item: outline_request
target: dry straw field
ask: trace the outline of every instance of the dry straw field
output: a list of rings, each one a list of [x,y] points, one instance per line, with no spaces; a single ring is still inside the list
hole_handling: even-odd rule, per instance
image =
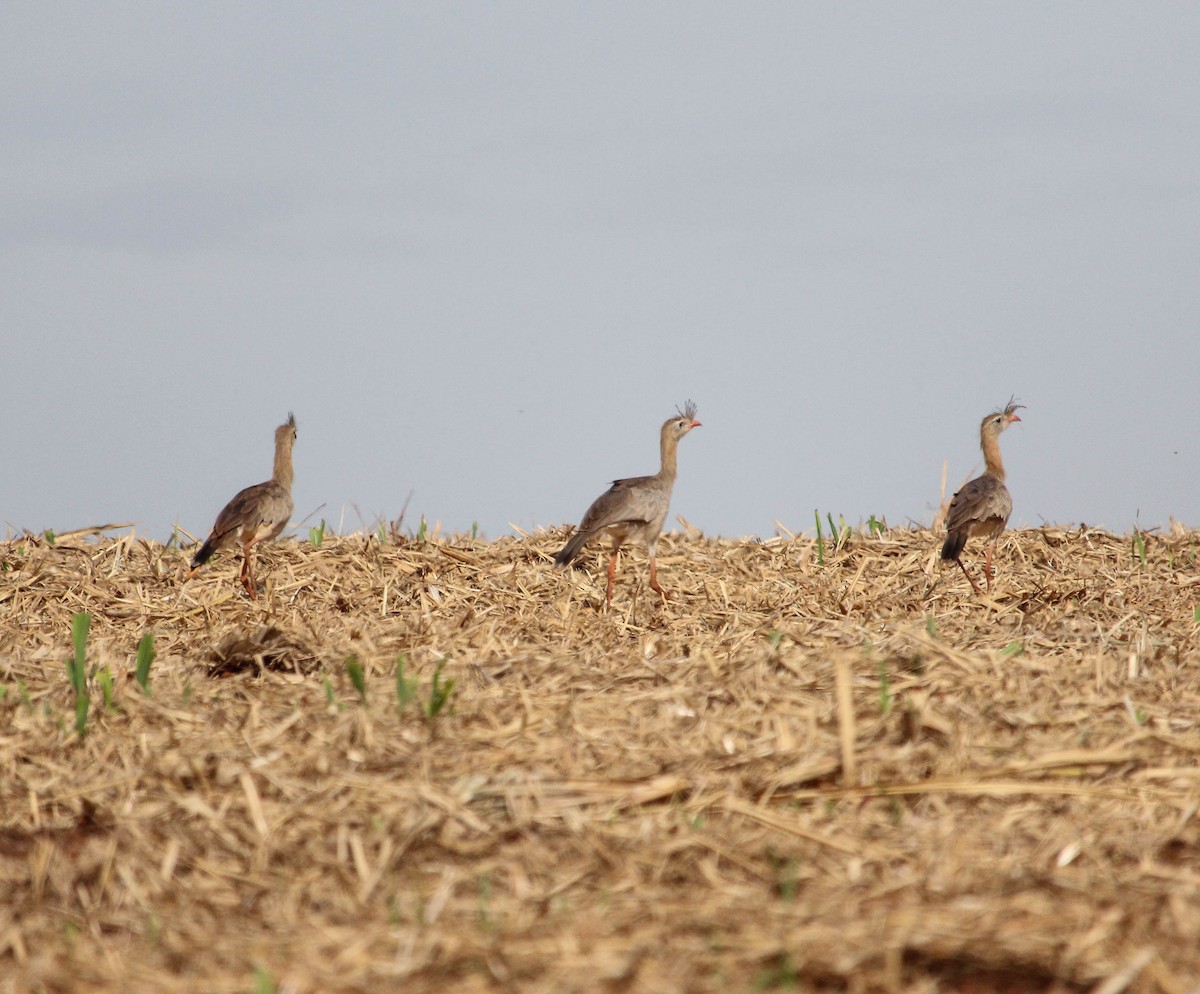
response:
[[[1185,530],[1118,536],[1084,528],[1025,530],[1003,536],[992,596],[975,597],[960,570],[937,562],[940,535],[904,529],[758,541],[713,539],[686,528],[660,543],[660,577],[674,597],[665,607],[646,589],[644,556],[624,556],[611,611],[603,611],[603,550],[588,552],[581,571],[551,569],[562,530],[490,541],[362,535],[283,541],[260,550],[261,600],[251,603],[237,585],[238,557],[225,555],[185,582],[188,553],[129,534],[24,537],[0,545],[0,991],[371,992],[388,991],[639,992],[776,991],[1193,993],[1200,990],[1200,566],[1200,535]],[[91,614],[83,673],[90,706],[77,733],[76,688],[68,674],[74,616]],[[147,695],[136,678],[138,643],[154,634]]]

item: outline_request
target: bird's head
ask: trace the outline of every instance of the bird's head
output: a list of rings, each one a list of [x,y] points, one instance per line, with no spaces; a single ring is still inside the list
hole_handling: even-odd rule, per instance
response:
[[[297,436],[296,425],[296,421],[293,413],[289,412],[287,421],[276,429],[276,442],[279,443],[285,441],[293,443]]]
[[[677,417],[670,419],[667,423],[675,434],[682,436],[695,427],[701,426],[701,422],[695,419],[698,409],[696,403],[689,399],[685,404],[682,410],[677,409]]]
[[[991,412],[984,418],[981,426],[982,430],[990,432],[997,435],[1011,424],[1023,420],[1015,413],[1019,409],[1023,409],[1024,405],[1017,404],[1011,397],[1009,402],[1004,408]]]

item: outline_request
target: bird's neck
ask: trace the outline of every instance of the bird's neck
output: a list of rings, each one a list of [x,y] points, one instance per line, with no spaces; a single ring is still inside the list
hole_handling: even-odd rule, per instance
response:
[[[1005,472],[998,440],[998,433],[984,430],[981,434],[981,446],[984,456],[987,474],[1003,482],[1005,478]]]
[[[660,465],[659,478],[668,482],[673,482],[676,476],[677,464],[677,450],[679,437],[664,427],[660,440]]]
[[[274,458],[273,480],[290,492],[294,479],[291,441],[285,438],[280,440],[276,447]]]

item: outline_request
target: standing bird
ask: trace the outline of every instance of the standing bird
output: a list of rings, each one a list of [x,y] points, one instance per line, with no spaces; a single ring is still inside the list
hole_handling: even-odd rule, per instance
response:
[[[957,561],[977,594],[983,593],[962,562],[961,555],[969,538],[973,536],[989,538],[985,566],[987,589],[991,587],[993,554],[998,537],[1006,527],[1012,508],[1011,496],[1005,484],[1005,473],[998,441],[999,436],[1011,423],[1022,421],[1015,411],[1022,406],[1011,401],[1004,409],[990,413],[981,421],[980,442],[985,461],[985,473],[970,481],[954,494],[950,503],[946,518],[947,535],[941,551],[942,561]]]
[[[702,424],[695,418],[698,407],[689,399],[683,410],[662,425],[660,436],[661,467],[656,475],[614,480],[610,489],[595,500],[586,512],[572,537],[555,557],[556,566],[565,566],[575,559],[588,541],[604,532],[612,539],[606,591],[606,607],[610,607],[619,549],[629,540],[644,541],[649,552],[649,586],[666,600],[668,595],[657,582],[656,545],[665,520],[676,475],[676,455],[679,442],[690,430]]]
[[[289,412],[288,421],[275,429],[274,469],[271,480],[245,488],[232,498],[219,514],[208,538],[193,558],[188,576],[193,576],[217,551],[231,547],[240,542],[243,553],[241,581],[251,600],[258,599],[253,569],[252,548],[255,543],[276,538],[284,529],[294,510],[291,492],[294,477],[292,457],[293,444],[297,436],[294,415]]]

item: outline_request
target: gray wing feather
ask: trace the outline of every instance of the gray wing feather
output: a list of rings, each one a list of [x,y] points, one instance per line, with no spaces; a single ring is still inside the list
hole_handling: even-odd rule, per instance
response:
[[[216,546],[221,547],[231,541],[237,532],[249,530],[263,538],[274,538],[284,529],[294,510],[290,494],[285,487],[273,480],[243,489],[220,512],[212,531]]]
[[[1006,486],[997,478],[985,475],[970,481],[954,495],[948,511],[946,525],[948,532],[954,532],[988,521],[997,521],[1006,525],[1012,510],[1011,496]]]
[[[641,477],[614,481],[613,486],[593,502],[585,514],[577,530],[582,533],[593,534],[615,525],[628,524],[635,527],[650,525],[665,518],[669,497],[660,487],[653,485],[658,482],[654,477]]]

